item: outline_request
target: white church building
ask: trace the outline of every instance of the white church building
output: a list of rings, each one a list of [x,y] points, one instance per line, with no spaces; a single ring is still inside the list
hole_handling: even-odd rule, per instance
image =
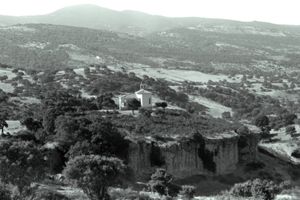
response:
[[[126,100],[132,98],[136,98],[141,103],[141,107],[145,108],[150,107],[152,107],[152,94],[151,92],[146,90],[141,87],[141,89],[140,90],[135,92],[134,94],[122,95],[118,97],[118,101],[119,109],[122,110],[126,108]]]

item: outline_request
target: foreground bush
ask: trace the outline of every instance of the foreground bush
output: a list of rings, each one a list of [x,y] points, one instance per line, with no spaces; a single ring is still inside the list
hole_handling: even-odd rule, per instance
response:
[[[3,200],[11,200],[11,193],[6,187],[3,183],[0,182],[0,199]]]
[[[55,191],[45,190],[37,190],[32,196],[27,199],[30,200],[70,200],[69,198]]]
[[[127,189],[113,188],[109,190],[109,195],[111,199],[112,200],[148,200],[152,200],[157,199],[157,200],[161,199],[161,196],[158,195],[153,193],[140,191],[135,191],[129,188]]]
[[[3,182],[7,184],[11,184],[17,186],[19,193],[25,192],[29,188],[31,183],[42,180],[45,176],[46,167],[46,163],[44,159],[44,156],[39,147],[34,142],[20,141],[2,141],[0,144],[0,177]]]
[[[289,185],[284,183],[279,185],[273,182],[273,181],[257,179],[255,179],[242,183],[235,184],[231,190],[230,189],[230,194],[237,197],[253,197],[256,199],[269,200],[273,200],[277,194],[278,194]]]
[[[65,169],[64,168],[64,173],[68,180],[73,181],[86,193],[91,200],[100,200],[109,199],[107,192],[107,188],[115,183],[118,176],[125,168],[122,161],[120,159],[112,157],[107,157],[96,155],[85,155],[81,156],[78,156],[68,162]]]
[[[188,200],[193,199],[194,195],[195,195],[196,189],[194,186],[187,185],[183,185],[179,193],[182,198],[183,199],[184,199]]]

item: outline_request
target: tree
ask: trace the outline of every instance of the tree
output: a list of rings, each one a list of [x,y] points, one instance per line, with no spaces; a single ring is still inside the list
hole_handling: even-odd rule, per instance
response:
[[[44,137],[45,138],[50,135],[54,135],[55,125],[55,121],[57,117],[63,113],[60,109],[54,108],[50,108],[45,110],[43,118],[43,124],[44,130],[46,134]]]
[[[58,141],[64,145],[68,146],[72,145],[77,141],[82,141],[91,137],[91,134],[87,127],[88,125],[92,123],[91,121],[84,117],[75,117],[66,115],[62,115],[58,117],[57,117],[55,121],[55,130],[56,134],[55,137]]]
[[[246,182],[242,183],[235,184],[230,191],[231,194],[237,197],[254,197],[255,199],[270,200],[274,199],[276,195],[282,191],[283,187],[280,185],[275,184],[273,181],[257,179],[253,179],[255,180],[250,180]]]
[[[98,97],[97,98],[97,103],[98,109],[104,109],[102,108],[109,109],[116,109],[117,107],[117,106],[112,98],[114,96],[110,93],[106,93],[106,94],[101,95]]]
[[[6,101],[10,98],[9,97],[1,88],[0,90],[0,103],[3,102],[8,102]]]
[[[90,73],[90,68],[89,67],[85,67],[84,70],[84,74],[87,76],[89,76],[91,72]]]
[[[22,120],[22,125],[25,125],[28,130],[33,131],[37,131],[39,129],[43,127],[41,122],[39,121],[34,120],[33,118],[29,117],[30,118],[26,118],[23,122]]]
[[[6,117],[2,116],[0,116],[0,129],[2,130],[2,134],[4,134],[4,128],[6,127],[7,129],[8,125],[6,121]]]
[[[128,76],[131,80],[132,79],[136,78],[136,76],[134,72],[129,72]]]
[[[269,125],[269,118],[266,116],[260,116],[256,118],[255,121],[255,125],[261,128],[262,128]]]
[[[164,109],[165,111],[165,108],[169,105],[165,102],[156,102],[155,105],[156,107],[160,107]]]
[[[294,135],[296,132],[295,126],[287,126],[286,129],[286,133],[290,135]]]
[[[151,175],[151,179],[148,183],[148,184],[150,188],[151,192],[157,192],[162,195],[168,195],[168,187],[170,184],[172,180],[172,176],[171,175],[167,173],[165,169],[160,168],[155,170],[157,171]]]
[[[111,157],[105,157],[97,155],[85,155],[81,156],[78,156],[70,160],[66,165],[66,167],[63,172],[68,180],[72,180],[86,193],[91,200],[103,200],[108,199],[107,188],[110,186],[114,185],[115,182],[120,174],[124,172],[125,166],[121,160],[117,158]]]
[[[11,197],[11,192],[7,189],[6,185],[1,182],[0,183],[0,199],[3,200],[12,200]]]
[[[0,176],[1,180],[5,183],[10,183],[17,186],[21,195],[24,190],[29,187],[32,182],[37,181],[43,180],[44,176],[45,176],[46,164],[44,157],[40,149],[34,142],[20,141],[4,141],[0,143]]]
[[[132,114],[134,114],[134,110],[137,110],[140,106],[141,108],[141,104],[139,100],[138,102],[138,100],[134,98],[129,98],[131,99],[127,99],[126,102],[128,109],[132,110]]]
[[[295,82],[291,82],[290,87],[291,89],[295,89],[296,85]]]
[[[231,113],[229,112],[223,112],[222,114],[222,118],[225,119],[231,119]]]
[[[68,157],[74,157],[80,155],[94,154],[99,155],[115,156],[123,158],[127,155],[128,141],[124,139],[124,137],[119,131],[109,120],[105,119],[98,115],[94,115],[90,115],[84,116],[62,115],[57,118],[55,122],[55,131],[56,133],[55,138],[59,143],[63,145],[66,150],[68,150]]]
[[[187,185],[183,185],[181,188],[181,189],[179,193],[183,198],[183,199],[188,200],[194,199],[193,198],[194,196],[196,191],[194,186]]]
[[[295,114],[287,114],[283,116],[284,118],[284,120],[285,126],[290,125],[296,123],[294,122],[296,118],[297,120],[297,115]]]

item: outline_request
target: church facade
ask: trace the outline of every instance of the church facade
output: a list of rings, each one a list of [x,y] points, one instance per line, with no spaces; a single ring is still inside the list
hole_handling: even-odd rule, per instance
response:
[[[119,109],[122,110],[126,109],[126,103],[127,99],[135,98],[136,99],[141,102],[141,107],[146,108],[152,107],[152,94],[151,92],[146,90],[142,88],[140,90],[135,92],[134,94],[122,95],[118,97],[118,101]]]

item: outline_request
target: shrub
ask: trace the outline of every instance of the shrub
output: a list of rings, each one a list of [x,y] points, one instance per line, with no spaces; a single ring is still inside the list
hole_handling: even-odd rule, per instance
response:
[[[193,198],[195,194],[195,187],[193,186],[188,185],[184,185],[181,187],[181,191],[179,193],[183,198],[189,200]]]
[[[68,180],[73,181],[86,193],[91,200],[108,199],[107,188],[112,185],[116,183],[116,181],[120,174],[124,171],[125,167],[123,163],[120,159],[112,157],[107,157],[96,155],[85,155],[81,156],[78,156],[72,159],[66,164],[66,168],[64,169],[64,173]]]
[[[235,184],[231,190],[230,189],[230,193],[234,196],[239,197],[253,197],[256,199],[271,200],[275,198],[276,194],[279,194],[282,190],[283,188],[272,181],[267,180],[256,179],[252,180],[251,180],[244,183]]]
[[[11,193],[6,187],[3,183],[0,182],[0,199],[3,200],[11,200]]]
[[[150,197],[151,193],[147,192],[141,192],[135,191],[129,188],[125,189],[115,188],[113,188],[109,190],[109,195],[112,200],[119,200],[123,199],[130,200],[151,200],[154,199]]]
[[[231,119],[231,113],[229,112],[223,112],[222,114],[222,118],[225,119]]]
[[[269,118],[266,116],[260,116],[256,118],[255,121],[255,125],[262,128],[263,127],[270,125],[269,124]]]
[[[37,190],[30,198],[30,200],[70,200],[69,198],[55,191],[45,190]]]
[[[155,105],[156,107],[160,107],[164,109],[169,105],[165,102],[156,102]]]
[[[168,186],[172,180],[172,176],[171,175],[167,173],[165,169],[159,168],[161,169],[156,169],[156,171],[155,173],[151,175],[151,179],[148,183],[148,184],[150,188],[151,192],[156,192],[160,194],[161,195],[166,195],[168,192]]]
[[[292,135],[296,133],[296,131],[295,126],[287,126],[286,129],[286,134]]]

